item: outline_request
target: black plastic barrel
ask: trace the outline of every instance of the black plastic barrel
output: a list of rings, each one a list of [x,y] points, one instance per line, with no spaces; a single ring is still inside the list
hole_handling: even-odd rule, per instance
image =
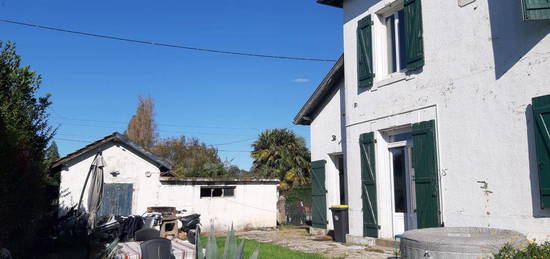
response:
[[[330,209],[332,212],[333,223],[334,229],[334,240],[337,242],[345,243],[346,241],[346,236],[349,232],[348,214],[348,210],[347,206],[339,206],[337,207],[331,207]]]

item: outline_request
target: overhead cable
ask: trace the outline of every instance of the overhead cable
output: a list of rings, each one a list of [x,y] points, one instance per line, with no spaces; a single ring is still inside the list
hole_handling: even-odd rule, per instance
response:
[[[28,23],[5,19],[0,18],[0,22],[12,24],[46,30],[62,32],[67,33],[84,36],[100,38],[127,42],[140,44],[144,44],[156,46],[183,49],[194,51],[215,53],[222,54],[245,56],[263,58],[302,61],[327,62],[336,62],[336,60],[332,59],[311,58],[307,57],[285,56],[271,55],[245,52],[229,51],[225,50],[201,48],[197,47],[164,43],[150,41],[146,41],[101,34],[92,33],[61,28]]]

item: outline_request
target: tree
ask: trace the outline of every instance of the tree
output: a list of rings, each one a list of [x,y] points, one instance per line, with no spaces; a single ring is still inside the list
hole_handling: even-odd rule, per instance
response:
[[[154,105],[153,101],[151,97],[147,97],[139,96],[138,104],[135,115],[133,115],[129,122],[128,127],[125,133],[129,139],[143,147],[149,149],[154,145],[156,140],[158,136],[156,124],[154,120]]]
[[[46,146],[56,131],[48,124],[48,116],[47,109],[51,103],[49,99],[50,95],[39,97],[37,93],[41,83],[41,77],[28,66],[21,66],[21,57],[15,52],[15,44],[8,42],[4,44],[0,41],[0,180],[0,243],[21,257],[35,250],[29,248],[33,247],[44,226],[42,224],[46,217],[52,217],[52,200],[56,198],[52,193],[47,182],[47,168],[44,160]]]
[[[58,147],[55,141],[52,141],[52,142],[48,148],[46,149],[45,156],[45,162],[48,168],[49,167],[54,163],[52,162],[54,162],[60,158],[59,152],[58,151]]]
[[[60,158],[57,145],[55,141],[52,141],[52,142],[45,152],[45,156],[44,161],[46,169],[50,169],[51,165],[53,165],[54,162]],[[59,185],[60,181],[60,171],[50,175],[49,174],[48,181],[50,184]]]
[[[219,177],[228,175],[227,170],[218,155],[217,149],[200,142],[197,138],[187,138],[184,136],[177,138],[170,138],[161,140],[152,148],[152,152],[170,161],[173,165],[172,172],[179,176],[196,177]]]
[[[252,173],[262,177],[275,178],[280,180],[279,188],[286,191],[294,186],[302,185],[308,183],[311,172],[310,163],[310,153],[305,144],[305,140],[301,137],[297,136],[294,132],[287,129],[268,129],[261,133],[256,141],[252,145],[253,149],[251,156],[254,160],[253,162]]]

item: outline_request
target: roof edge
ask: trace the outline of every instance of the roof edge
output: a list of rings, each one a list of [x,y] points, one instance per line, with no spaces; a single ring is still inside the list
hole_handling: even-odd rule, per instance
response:
[[[114,133],[94,142],[91,143],[75,151],[70,153],[54,162],[51,167],[52,169],[61,166],[66,163],[104,144],[112,141],[116,141],[122,143],[126,145],[135,151],[140,153],[144,156],[149,159],[158,167],[162,169],[170,170],[172,166],[169,162],[162,158],[156,155],[135,143],[125,136],[118,132],[114,132]]]
[[[343,8],[343,0],[317,0],[317,3],[331,6],[341,8]]]
[[[341,76],[343,79],[344,67],[344,58],[343,53],[338,60],[333,66],[316,89],[303,106],[298,113],[294,118],[293,123],[296,125],[310,125],[312,119],[308,119],[308,115],[317,109],[327,95],[327,92],[329,92],[337,85],[338,81],[337,79]]]

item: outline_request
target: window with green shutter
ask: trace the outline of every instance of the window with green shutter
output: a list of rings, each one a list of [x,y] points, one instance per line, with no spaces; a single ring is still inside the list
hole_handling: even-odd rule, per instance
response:
[[[357,42],[358,82],[358,87],[363,88],[372,86],[375,75],[373,69],[373,59],[372,36],[372,25],[373,23],[370,15],[358,21],[357,34]]]
[[[550,95],[538,97],[532,99],[532,108],[533,112],[536,149],[537,161],[539,177],[540,199],[542,208],[550,208]]]
[[[523,10],[523,16],[524,20],[537,20],[550,19],[550,0],[522,0]]]
[[[405,0],[404,4],[405,20],[405,26],[406,66],[409,71],[420,69],[424,64],[423,34],[422,21],[422,15],[421,0]]]

